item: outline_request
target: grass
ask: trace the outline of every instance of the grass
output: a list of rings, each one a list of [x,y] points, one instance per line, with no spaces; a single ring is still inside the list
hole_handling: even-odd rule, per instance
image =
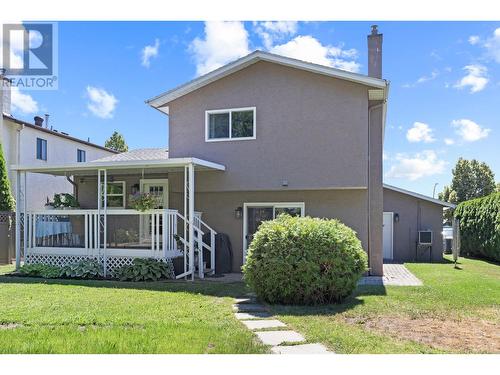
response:
[[[455,269],[452,263],[429,264],[421,263],[405,264],[425,285],[421,287],[389,287],[366,286],[358,288],[354,295],[342,304],[313,307],[285,306],[273,306],[273,310],[281,320],[305,335],[309,342],[322,342],[337,353],[388,353],[487,352],[494,348],[499,348],[500,318],[500,269],[498,265],[479,260],[461,259],[460,269]],[[483,337],[485,333],[493,335],[489,338]],[[484,347],[484,340],[488,341],[489,347]]]
[[[234,318],[232,311],[233,298],[248,292],[242,283],[181,282],[177,283],[130,283],[103,281],[47,280],[1,276],[12,270],[11,266],[0,265],[0,353],[265,353],[268,349],[257,342],[253,334]],[[479,260],[461,259],[458,270],[451,262],[438,264],[410,263],[405,265],[425,283],[422,287],[388,287],[366,286],[358,288],[352,297],[340,304],[308,307],[298,306],[270,306],[274,313],[291,328],[303,334],[309,342],[321,342],[337,353],[441,353],[500,352],[500,269],[498,265]]]
[[[0,353],[265,353],[268,349],[257,342],[252,333],[234,318],[232,311],[233,297],[240,296],[246,292],[242,283],[223,284],[206,282],[154,283],[134,283],[99,281],[46,280],[0,276]],[[12,266],[0,266],[0,274],[12,271]]]

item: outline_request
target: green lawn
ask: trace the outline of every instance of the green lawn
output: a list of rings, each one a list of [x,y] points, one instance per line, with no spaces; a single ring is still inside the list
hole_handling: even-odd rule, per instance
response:
[[[206,282],[184,283],[131,283],[100,281],[66,281],[19,278],[0,276],[0,353],[262,353],[267,351],[242,324],[235,319],[232,312],[233,296],[240,296],[246,292],[242,283],[223,284]],[[10,271],[12,267],[1,266],[0,274]]]
[[[476,352],[500,352],[500,266],[483,261],[460,258],[459,270],[451,263],[432,264],[412,263],[406,265],[425,285],[421,287],[386,287],[366,286],[358,289],[353,296],[342,304],[318,307],[274,306],[273,309],[280,319],[305,335],[310,342],[319,341],[338,353],[389,353]]]
[[[240,296],[248,292],[242,283],[189,282],[143,283],[131,283],[99,281],[44,280],[1,276],[13,268],[2,266],[0,272],[0,353],[263,353],[268,350],[258,343],[251,332],[235,319],[232,312],[233,297]],[[433,264],[407,264],[408,268],[425,283],[423,287],[361,287],[343,304],[314,307],[284,306],[270,306],[275,314],[290,327],[302,333],[309,342],[321,342],[337,353],[381,353],[500,352],[500,266],[479,260],[461,259],[458,270],[451,263]]]

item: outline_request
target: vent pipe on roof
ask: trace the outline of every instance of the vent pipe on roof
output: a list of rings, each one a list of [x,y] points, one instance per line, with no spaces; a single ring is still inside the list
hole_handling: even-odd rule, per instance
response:
[[[368,76],[376,78],[382,78],[382,50],[383,34],[378,34],[378,25],[371,25],[371,34],[367,36],[368,44]]]
[[[45,116],[45,127],[48,128],[49,124],[49,117],[50,115],[46,113]]]
[[[43,118],[39,116],[35,116],[34,118],[34,122],[36,126],[38,126],[42,127],[44,119]]]

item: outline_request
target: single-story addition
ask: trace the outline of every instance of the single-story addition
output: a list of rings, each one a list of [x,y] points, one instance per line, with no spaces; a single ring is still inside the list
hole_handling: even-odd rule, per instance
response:
[[[260,223],[273,219],[281,213],[303,216],[336,218],[355,230],[368,256],[370,275],[382,275],[384,258],[395,260],[419,260],[438,259],[442,252],[441,228],[442,209],[449,204],[401,189],[383,185],[383,143],[390,82],[382,78],[382,36],[374,25],[368,39],[368,76],[261,51],[257,51],[151,99],[146,103],[169,117],[169,150],[146,149],[107,157],[93,162],[42,166],[13,166],[20,184],[17,190],[17,262],[23,253],[26,261],[65,262],[76,257],[99,257],[110,267],[130,262],[133,257],[182,258],[184,267],[179,276],[201,277],[217,269],[221,253],[214,239],[226,234],[232,246],[231,268],[232,272],[239,272],[246,259],[247,249]],[[81,210],[33,211],[30,203],[22,199],[26,172],[68,176],[73,179]],[[131,208],[128,196],[140,191],[155,194],[160,199],[156,209],[142,213]]]

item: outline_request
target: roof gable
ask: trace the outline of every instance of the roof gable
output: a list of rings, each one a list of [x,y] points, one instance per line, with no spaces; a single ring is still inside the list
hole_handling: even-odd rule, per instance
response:
[[[278,64],[332,77],[349,81],[365,85],[371,88],[386,90],[388,82],[384,80],[325,66],[299,60],[262,51],[256,51],[252,53],[226,65],[213,71],[179,86],[155,97],[146,101],[150,106],[168,114],[168,103],[178,98],[245,68],[260,61],[264,61]]]

